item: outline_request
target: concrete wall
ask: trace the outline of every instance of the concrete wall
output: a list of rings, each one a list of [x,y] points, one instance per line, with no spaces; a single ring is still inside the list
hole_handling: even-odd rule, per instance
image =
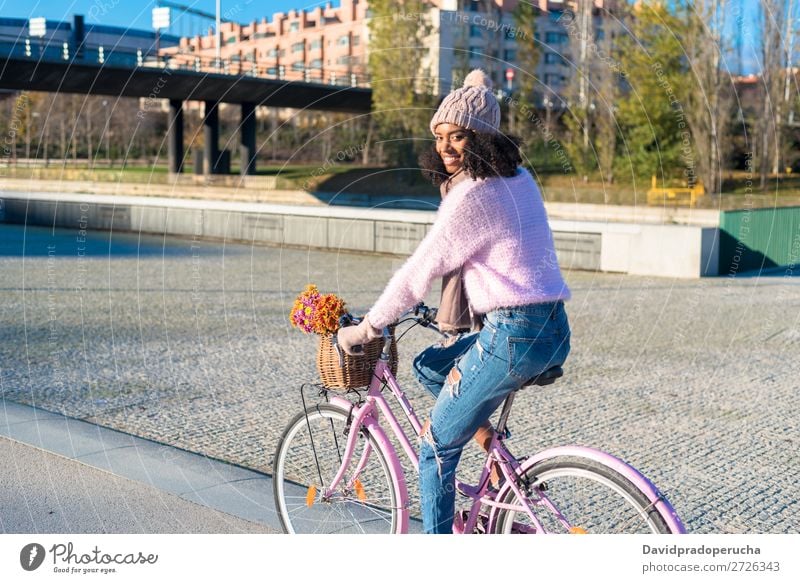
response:
[[[435,212],[361,209],[341,207],[309,207],[216,201],[204,201],[94,195],[39,193],[1,193],[0,198],[0,214],[6,222],[84,229],[120,230],[218,239],[222,240],[401,255],[410,255],[428,232],[435,218]],[[562,268],[594,270],[644,275],[689,278],[718,275],[719,237],[717,227],[643,223],[613,223],[594,221],[550,220],[557,253]]]
[[[585,236],[592,232],[600,241],[598,271],[615,272],[640,275],[691,278],[717,275],[717,259],[719,251],[718,228],[687,225],[662,225],[646,223],[605,223],[589,221],[571,221],[551,220],[555,238],[563,237],[568,233]],[[565,251],[557,246],[560,262]]]

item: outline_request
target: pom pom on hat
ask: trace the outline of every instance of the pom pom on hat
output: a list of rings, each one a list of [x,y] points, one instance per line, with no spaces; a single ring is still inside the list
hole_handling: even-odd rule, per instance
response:
[[[483,70],[479,69],[473,69],[465,78],[463,84],[463,88],[474,87],[484,88],[491,91],[493,85],[491,80]]]
[[[436,126],[443,123],[453,124],[465,128],[488,133],[495,133],[499,130],[500,122],[500,106],[491,90],[492,82],[489,76],[481,69],[474,69],[466,76],[462,87],[453,91],[443,99],[432,119],[430,125],[431,132],[435,133]]]

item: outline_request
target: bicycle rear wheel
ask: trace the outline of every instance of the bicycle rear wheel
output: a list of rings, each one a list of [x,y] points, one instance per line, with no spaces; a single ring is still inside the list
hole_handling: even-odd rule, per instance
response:
[[[530,467],[520,479],[519,483],[526,486],[530,495],[528,499],[535,515],[547,533],[640,533],[667,534],[671,533],[668,523],[642,491],[620,473],[596,461],[577,457],[557,456],[537,463]],[[510,488],[499,502],[520,506],[520,510],[497,510],[492,532],[505,534],[520,533],[536,533],[534,523],[523,509],[517,495]]]
[[[398,495],[394,487],[385,454],[373,436],[363,427],[346,474],[333,495],[323,498],[323,493],[340,469],[347,438],[345,432],[348,422],[348,412],[339,407],[328,404],[320,404],[300,413],[290,422],[278,444],[273,464],[273,483],[276,506],[284,531],[288,533],[396,533],[399,527]],[[370,450],[364,466],[357,476],[352,475],[368,446]]]

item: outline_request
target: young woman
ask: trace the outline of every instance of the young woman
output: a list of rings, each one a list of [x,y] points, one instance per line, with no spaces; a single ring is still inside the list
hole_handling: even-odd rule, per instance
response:
[[[451,340],[429,347],[416,357],[414,367],[417,378],[437,399],[425,425],[420,450],[420,491],[424,532],[433,533],[452,532],[455,494],[455,471],[463,449],[473,436],[486,447],[491,436],[489,417],[509,393],[543,371],[564,362],[569,351],[569,326],[563,303],[571,294],[561,275],[541,195],[530,173],[520,166],[519,140],[499,133],[500,109],[487,76],[479,69],[468,74],[463,87],[445,97],[429,125],[435,137],[435,148],[421,159],[424,174],[440,187],[444,198],[430,232],[405,264],[396,272],[367,316],[359,325],[339,330],[339,344],[352,355],[351,347],[381,336],[381,330],[426,296],[434,280],[444,276],[440,326],[455,333]]]

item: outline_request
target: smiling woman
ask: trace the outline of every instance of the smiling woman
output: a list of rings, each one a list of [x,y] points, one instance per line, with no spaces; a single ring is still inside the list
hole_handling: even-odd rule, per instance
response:
[[[533,177],[520,164],[519,140],[500,133],[500,108],[486,73],[478,69],[467,75],[463,86],[445,97],[429,124],[436,144],[420,161],[424,174],[440,187],[443,200],[432,228],[409,260],[396,272],[375,304],[359,325],[339,329],[338,344],[350,355],[355,347],[377,337],[408,308],[425,298],[435,278],[444,277],[442,302],[437,319],[440,329],[449,333],[448,339],[422,351],[414,361],[415,376],[437,401],[422,431],[419,459],[421,508],[425,533],[452,533],[454,515],[455,471],[464,446],[473,436],[486,450],[495,435],[488,418],[506,396],[549,368],[563,364],[569,352],[569,326],[563,302],[571,295],[561,275],[542,198]],[[498,486],[499,474],[495,471],[492,482]]]
[[[463,87],[445,97],[429,125],[436,142],[420,156],[419,162],[423,175],[437,187],[456,176],[461,170],[474,180],[495,177],[513,177],[522,161],[520,150],[523,141],[515,136],[499,132],[500,111],[498,102],[491,93],[491,82],[481,70],[475,70],[465,78]],[[467,113],[462,102],[467,102],[471,110]]]
[[[467,175],[475,179],[502,176],[506,177],[513,176],[522,161],[520,150],[523,141],[516,136],[505,134],[489,134],[470,130],[449,124],[440,124],[437,128],[436,143],[420,155],[419,162],[423,176],[435,186],[440,186],[463,169]],[[452,166],[452,157],[458,157],[458,166]],[[445,161],[445,155],[451,159]]]

